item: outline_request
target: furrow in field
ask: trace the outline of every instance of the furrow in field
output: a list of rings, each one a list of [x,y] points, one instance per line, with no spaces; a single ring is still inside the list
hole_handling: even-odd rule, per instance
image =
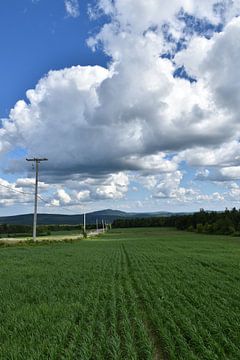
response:
[[[122,249],[122,262],[124,265],[122,272],[122,282],[124,289],[126,305],[127,305],[128,313],[132,329],[132,335],[134,339],[137,355],[137,359],[153,360],[155,353],[160,353],[155,351],[154,346],[143,318],[141,309],[139,308],[138,299],[137,295],[134,288],[132,287],[131,278],[129,275],[128,261],[123,244]]]
[[[106,328],[107,346],[104,359],[108,359],[121,360],[121,340],[120,335],[118,331],[118,312],[117,305],[118,281],[120,269],[120,259],[121,255],[120,251],[118,247],[112,262],[112,266],[109,270],[112,274],[110,281],[109,279],[108,293],[108,297],[107,297],[105,314]]]
[[[131,262],[128,253],[124,244],[123,243],[122,247],[127,267],[127,274],[128,278],[130,281],[130,285],[132,296],[134,296],[138,308],[137,314],[142,320],[145,326],[146,331],[148,336],[151,340],[152,346],[153,346],[153,350],[152,359],[159,360],[167,360],[168,358],[166,351],[164,351],[163,346],[161,341],[157,335],[151,323],[146,315],[145,310],[142,303],[140,301],[139,303],[139,298],[137,290],[133,281],[132,275]]]
[[[117,304],[117,323],[118,333],[120,337],[121,341],[121,354],[120,359],[133,359],[137,360],[138,358],[136,344],[134,337],[134,334],[132,320],[129,310],[126,297],[126,290],[124,285],[125,279],[125,266],[126,266],[123,255],[120,249],[120,259],[118,271],[118,277],[116,281],[116,290],[117,298],[116,296]]]
[[[240,278],[239,259],[240,250],[238,241],[219,241],[211,238],[172,232],[167,233],[161,229],[130,230],[111,231],[98,241],[89,241],[69,244],[7,249],[2,251],[1,260],[1,290],[0,359],[39,359],[121,360],[227,360],[240,360],[240,307],[239,298],[240,288],[238,279]]]
[[[189,359],[198,359],[199,352],[193,348],[191,342],[186,337],[187,333],[189,337],[189,328],[183,329],[181,322],[181,317],[184,321],[184,316],[181,315],[184,308],[176,310],[175,307],[171,301],[159,302],[158,293],[158,289],[153,287],[151,284],[151,277],[155,277],[151,272],[150,275],[145,272],[143,276],[141,269],[147,266],[147,262],[141,262],[134,254],[135,262],[135,266],[137,269],[138,276],[134,276],[133,278],[136,287],[141,295],[141,300],[146,312],[147,312],[149,320],[152,323],[155,330],[163,339],[169,351],[172,350],[169,356],[172,359],[185,359],[187,355]],[[192,334],[193,339],[196,343],[199,340],[197,336]],[[201,348],[204,346],[203,342],[200,342]],[[170,294],[166,292],[166,297],[168,298]],[[179,351],[181,348],[182,356]],[[207,349],[205,349],[205,353],[207,353]],[[179,324],[176,323],[180,320]]]

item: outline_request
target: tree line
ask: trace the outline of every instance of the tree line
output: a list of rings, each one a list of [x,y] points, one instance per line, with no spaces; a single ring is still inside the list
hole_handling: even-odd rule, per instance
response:
[[[204,209],[200,209],[200,211],[193,214],[178,215],[174,215],[167,217],[134,218],[123,218],[115,220],[112,224],[112,227],[116,228],[133,227],[174,227],[180,230],[190,231],[199,233],[214,234],[218,234],[240,236],[240,208],[238,211],[235,207],[231,210],[227,209],[223,212],[209,211],[205,211]]]
[[[32,225],[20,224],[12,224],[2,223],[4,224],[0,224],[0,237],[22,237],[31,236],[33,231],[33,227]],[[81,224],[74,225],[62,224],[49,224],[47,225],[38,225],[37,228],[37,235],[40,236],[48,236],[55,233],[60,232],[67,232],[78,231],[83,234],[83,225]],[[86,224],[86,230],[92,230],[96,229],[96,225],[94,224]],[[100,223],[99,226],[101,227]]]
[[[0,236],[2,237],[9,236],[14,237],[15,235],[18,236],[31,236],[32,234],[33,228],[31,225],[15,224],[0,224]],[[51,235],[52,232],[70,231],[77,230],[82,231],[83,227],[81,224],[77,225],[61,225],[57,224],[55,225],[38,225],[37,228],[37,235],[43,236],[46,235]]]

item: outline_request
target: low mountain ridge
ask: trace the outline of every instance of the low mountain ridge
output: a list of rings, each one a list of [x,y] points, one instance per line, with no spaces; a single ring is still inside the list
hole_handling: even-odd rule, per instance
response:
[[[110,223],[116,219],[123,218],[142,218],[160,216],[170,216],[174,213],[166,212],[132,213],[125,212],[123,211],[108,209],[92,212],[86,214],[86,224],[95,224],[98,219],[99,224],[103,221]],[[70,215],[60,214],[56,214],[38,213],[38,224],[41,225],[60,224],[75,225],[83,223],[83,214]],[[31,225],[33,221],[33,214],[23,214],[20,215],[0,217],[0,224],[14,224]]]

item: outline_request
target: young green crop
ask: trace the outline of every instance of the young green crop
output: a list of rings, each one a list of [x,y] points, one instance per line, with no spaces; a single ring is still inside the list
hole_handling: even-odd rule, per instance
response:
[[[240,359],[240,269],[239,264],[240,242],[235,238],[178,232],[171,229],[149,228],[114,230],[96,239],[34,246],[23,245],[0,249],[0,359],[79,359],[84,360],[127,359],[154,360],[161,359],[185,360],[192,359]]]

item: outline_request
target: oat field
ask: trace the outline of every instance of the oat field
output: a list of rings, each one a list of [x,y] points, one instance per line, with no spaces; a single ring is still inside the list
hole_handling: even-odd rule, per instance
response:
[[[66,243],[59,243],[5,247],[0,247],[0,359],[73,359],[92,360],[121,359],[125,360],[170,359],[182,360],[195,359],[240,359],[240,239],[221,236],[208,236],[176,231],[172,229],[144,228],[113,230],[97,238]]]

